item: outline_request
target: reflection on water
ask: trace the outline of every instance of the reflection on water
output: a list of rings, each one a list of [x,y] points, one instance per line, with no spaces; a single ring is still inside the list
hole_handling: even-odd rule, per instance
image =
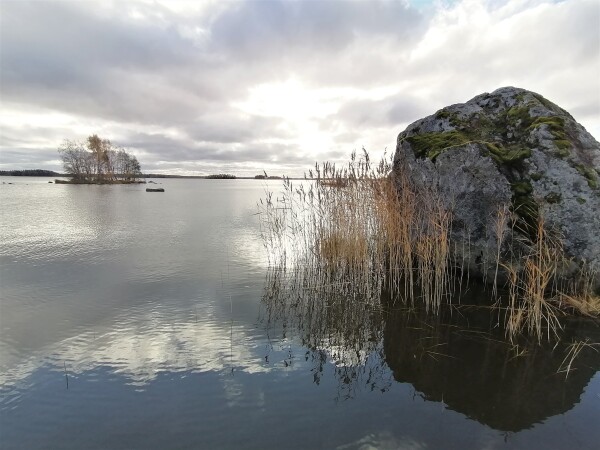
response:
[[[539,446],[562,448],[595,448],[600,437],[596,424],[600,411],[599,355],[589,347],[583,348],[567,374],[555,374],[571,341],[599,342],[597,328],[583,322],[572,325],[558,348],[519,347],[519,355],[497,335],[487,313],[469,307],[445,311],[435,319],[415,310],[405,310],[381,297],[382,282],[364,273],[365,284],[319,267],[308,273],[300,267],[268,271],[255,205],[264,194],[264,183],[252,181],[158,180],[166,188],[164,195],[146,194],[143,186],[58,186],[34,179],[0,187],[0,448],[142,449],[185,448],[529,448]],[[505,443],[506,431],[516,431]]]
[[[579,402],[583,391],[600,367],[600,352],[588,345],[578,354],[568,372],[564,370],[568,362],[569,342],[595,337],[594,342],[600,342],[600,331],[594,323],[582,321],[569,324],[561,342],[555,346],[531,344],[516,348],[506,342],[502,334],[489,329],[489,312],[462,308],[451,315],[448,309],[435,318],[426,315],[421,311],[393,311],[387,314],[384,335],[384,349],[386,362],[392,371],[396,381],[411,383],[427,400],[443,402],[450,408],[497,430],[516,431],[527,428],[552,416],[566,412]]]
[[[383,317],[379,302],[365,292],[355,293],[349,283],[333,283],[319,284],[311,270],[294,270],[290,273],[277,269],[273,269],[268,272],[263,304],[265,308],[262,319],[266,326],[268,332],[271,327],[281,327],[283,337],[292,337],[300,342],[305,351],[303,358],[311,363],[310,371],[315,384],[319,384],[323,375],[325,365],[329,362],[335,366],[334,375],[338,383],[338,398],[343,400],[353,398],[358,390],[366,387],[370,390],[387,391],[391,382],[391,378],[383,359]]]
[[[138,385],[148,382],[164,371],[216,370],[228,365],[250,372],[263,370],[259,356],[252,356],[254,307],[247,308],[248,298],[259,297],[261,285],[255,274],[264,262],[254,219],[255,205],[265,188],[258,182],[236,189],[218,182],[192,185],[173,181],[164,196],[146,195],[143,186],[73,186],[48,184],[46,180],[31,179],[1,186],[2,228],[0,251],[1,275],[1,300],[0,381],[5,387],[25,378],[43,364],[52,364],[61,369],[66,364],[72,373],[81,373],[97,365],[111,367]]]
[[[587,385],[600,368],[600,352],[595,346],[584,345],[571,362],[572,343],[585,341],[600,342],[600,328],[596,322],[589,320],[573,320],[567,325],[561,342],[553,346],[524,343],[517,347],[508,343],[499,328],[490,322],[489,309],[474,305],[443,309],[437,317],[427,313],[424,308],[409,308],[396,304],[384,295],[380,301],[372,296],[352,294],[345,283],[327,284],[316,278],[313,269],[291,271],[272,270],[267,277],[267,288],[264,298],[266,323],[282,323],[286,333],[296,334],[308,351],[305,357],[314,362],[313,375],[315,383],[319,383],[324,363],[330,358],[336,366],[335,372],[342,398],[350,398],[360,389],[387,391],[393,381],[411,384],[423,399],[442,403],[451,409],[497,430],[514,432],[525,429],[550,417],[570,410],[578,403]],[[475,291],[462,297],[462,301],[475,301],[486,292]]]

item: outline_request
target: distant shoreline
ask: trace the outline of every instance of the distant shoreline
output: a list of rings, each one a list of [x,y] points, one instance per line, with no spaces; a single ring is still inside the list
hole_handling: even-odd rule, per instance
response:
[[[37,177],[66,177],[66,175],[52,171],[39,169],[34,169],[32,170],[0,170],[0,176],[14,176]]]
[[[137,177],[140,178],[159,178],[182,179],[229,179],[234,180],[238,179],[247,180],[251,179],[260,181],[273,180],[280,180],[284,178],[279,176],[235,176],[205,175],[201,176],[197,175],[183,175],[161,174],[151,174],[143,174]],[[0,170],[0,176],[11,176],[34,177],[59,177],[70,178],[72,175],[58,173],[53,171],[38,169],[34,169],[32,170]],[[291,180],[302,180],[302,177],[290,177]]]

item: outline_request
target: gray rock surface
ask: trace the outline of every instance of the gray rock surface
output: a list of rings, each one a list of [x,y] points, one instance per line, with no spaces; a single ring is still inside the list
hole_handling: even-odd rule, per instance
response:
[[[596,290],[600,284],[600,144],[567,112],[538,94],[519,88],[505,87],[488,94],[482,94],[463,104],[451,105],[410,125],[398,137],[394,163],[395,178],[405,175],[416,187],[436,190],[444,206],[452,211],[451,239],[455,247],[467,250],[454,253],[472,274],[487,277],[494,271],[499,247],[502,261],[515,263],[523,250],[523,238],[533,237],[539,216],[543,217],[545,227],[560,236],[565,254],[574,262],[563,271],[565,276],[577,275],[582,267],[595,271]],[[497,233],[498,210],[509,211],[510,220]]]

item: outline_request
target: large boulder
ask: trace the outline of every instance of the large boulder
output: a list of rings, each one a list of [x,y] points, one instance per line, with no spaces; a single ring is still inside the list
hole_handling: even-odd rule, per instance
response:
[[[482,94],[463,104],[451,105],[409,125],[398,137],[393,172],[397,180],[404,176],[418,189],[434,189],[445,208],[452,210],[451,239],[455,248],[464,249],[455,258],[460,258],[470,273],[485,277],[496,271],[496,258],[500,250],[502,262],[515,261],[522,252],[525,238],[535,241],[536,226],[542,216],[545,228],[561,238],[565,255],[573,262],[562,270],[567,277],[580,273],[582,269],[596,272],[595,280],[596,290],[600,284],[600,144],[566,111],[536,93],[513,87],[505,87],[490,93]],[[512,219],[504,223],[498,219],[499,210]]]

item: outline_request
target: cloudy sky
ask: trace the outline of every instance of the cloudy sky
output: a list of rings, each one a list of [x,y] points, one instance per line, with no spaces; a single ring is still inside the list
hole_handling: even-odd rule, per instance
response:
[[[532,89],[566,109],[598,139],[600,135],[600,3],[596,0],[508,0],[298,1],[113,1],[32,2],[0,0],[0,169],[46,168],[61,171],[57,148],[64,139],[82,139],[95,132],[137,155],[144,171],[180,174],[232,173],[249,176],[266,170],[270,174],[300,175],[318,160],[344,160],[353,149],[364,147],[376,155],[394,150],[396,136],[410,123],[449,104],[467,101],[475,95],[509,85]]]

